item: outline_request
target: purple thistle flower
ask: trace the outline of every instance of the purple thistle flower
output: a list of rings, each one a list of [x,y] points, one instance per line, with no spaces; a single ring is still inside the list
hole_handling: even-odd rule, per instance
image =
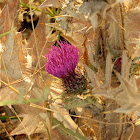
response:
[[[65,42],[59,41],[61,42],[58,42],[59,47],[53,46],[51,47],[54,49],[50,50],[49,48],[50,52],[50,53],[46,55],[47,58],[46,69],[48,73],[54,75],[55,77],[62,78],[62,79],[67,76],[72,75],[70,74],[74,73],[76,67],[78,63],[79,57],[79,49],[70,44],[68,44],[68,43],[64,41]]]
[[[80,73],[76,72],[75,69],[78,63],[79,59],[79,49],[70,44],[68,44],[65,40],[64,42],[60,41],[61,42],[58,42],[59,47],[53,46],[51,47],[53,48],[48,50],[50,51],[46,56],[47,60],[46,67],[46,71],[50,74],[51,74],[56,77],[61,78],[64,86],[68,94],[69,93],[81,93],[86,87],[86,80],[84,76]]]

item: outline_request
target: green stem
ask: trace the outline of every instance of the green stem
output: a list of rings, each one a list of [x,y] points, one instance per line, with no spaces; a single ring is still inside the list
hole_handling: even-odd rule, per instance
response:
[[[0,116],[0,120],[2,121],[6,121],[8,119],[14,120],[19,118],[15,117],[17,116],[8,117],[10,116]],[[22,120],[24,118],[20,117],[18,117]]]
[[[30,6],[24,3],[20,2],[20,5],[27,8],[30,8]],[[50,13],[47,11],[44,12],[52,17],[56,16],[55,15]],[[34,7],[31,7],[32,10],[36,10],[42,12],[42,9],[38,9]]]
[[[9,34],[14,30],[15,30],[15,28],[11,30],[2,34],[0,34],[0,38]]]

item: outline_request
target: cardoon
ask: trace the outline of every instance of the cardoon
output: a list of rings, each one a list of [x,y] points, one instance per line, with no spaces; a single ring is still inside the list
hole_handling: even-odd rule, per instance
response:
[[[62,79],[62,81],[67,93],[80,93],[85,89],[86,85],[86,80],[82,74],[78,71],[75,70],[76,67],[78,63],[79,59],[79,49],[70,44],[68,44],[65,40],[64,42],[60,41],[59,43],[58,41],[58,47],[54,46],[51,47],[53,48],[48,50],[50,51],[46,56],[47,60],[46,67],[46,71],[54,76]]]

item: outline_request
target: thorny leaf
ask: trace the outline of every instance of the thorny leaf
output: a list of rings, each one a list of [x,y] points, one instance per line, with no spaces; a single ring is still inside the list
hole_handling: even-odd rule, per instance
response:
[[[115,110],[115,112],[126,113],[137,113],[135,114],[140,115],[140,109],[139,111],[140,106],[139,101],[140,103],[140,97],[138,93],[138,88],[136,82],[136,80],[133,76],[129,82],[126,78],[125,78],[121,76],[121,75],[117,73],[117,75],[120,81],[123,86],[123,89],[126,95],[127,97],[128,95],[128,100],[127,104],[124,105],[120,108]],[[123,100],[125,100],[124,98]]]
[[[106,59],[106,64],[105,83],[100,86],[97,87],[99,88],[93,88],[93,92],[95,92],[95,95],[100,96],[101,96],[111,99],[115,100],[119,105],[123,105],[127,102],[124,102],[127,101],[127,96],[125,94],[123,90],[123,86],[121,85],[115,88],[113,88],[113,86],[111,86],[112,69],[112,66],[111,57],[109,53],[109,51]],[[122,72],[122,77],[124,77],[128,79],[129,76],[130,64],[127,59],[128,59],[126,55],[126,51],[123,51],[122,58],[122,70],[121,74]],[[123,99],[123,97],[126,98],[124,101]]]
[[[100,84],[101,85],[97,84],[100,85],[92,89],[92,92],[96,94],[94,95],[100,95],[98,96],[102,95],[101,96],[107,93],[107,89],[108,91],[111,87],[111,82],[112,68],[112,62],[111,57],[109,52],[108,52],[106,60],[106,65],[105,76],[105,80],[104,84]],[[98,82],[99,84],[99,79],[98,78]]]
[[[95,92],[95,95],[100,96],[106,97],[106,98],[114,100],[120,105],[124,105],[128,103],[128,100],[129,96],[126,96],[126,91],[124,91],[124,85],[121,85],[115,88],[114,88],[110,86],[111,82],[110,84],[111,77],[111,73],[113,72],[109,71],[112,69],[111,60],[111,58],[109,54],[107,57],[106,68],[106,72],[108,72],[104,75],[106,75],[106,78],[108,78],[108,81],[107,80],[107,79],[104,81],[106,81],[108,82],[106,82],[102,85],[97,88],[93,88],[93,92]],[[129,64],[127,59],[128,59],[126,55],[126,51],[123,51],[122,58],[122,76],[120,77],[123,77],[127,79],[128,79],[129,76],[130,64]],[[109,77],[110,77],[109,79],[108,77]],[[106,83],[108,83],[107,85]]]

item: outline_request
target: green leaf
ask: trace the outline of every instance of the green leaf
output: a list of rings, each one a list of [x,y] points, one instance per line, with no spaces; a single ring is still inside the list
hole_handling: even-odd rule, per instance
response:
[[[52,121],[54,126],[55,124],[59,130],[66,135],[68,135],[69,134],[72,139],[75,140],[90,140],[90,138],[85,137],[79,133],[77,132],[73,132],[73,131],[69,129],[64,127],[62,123],[61,124],[58,120],[57,121],[54,117]]]

